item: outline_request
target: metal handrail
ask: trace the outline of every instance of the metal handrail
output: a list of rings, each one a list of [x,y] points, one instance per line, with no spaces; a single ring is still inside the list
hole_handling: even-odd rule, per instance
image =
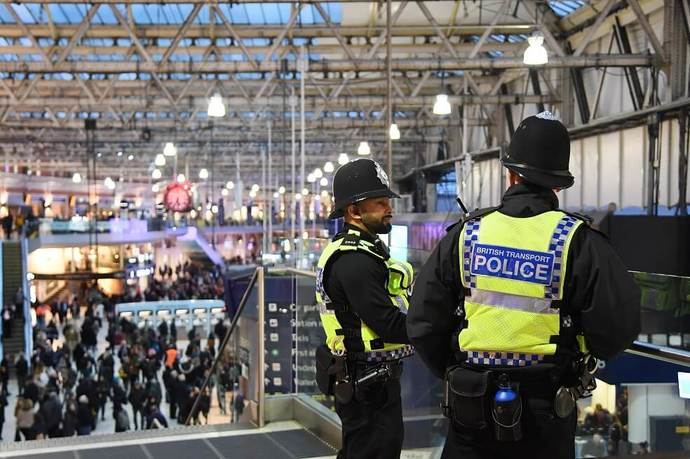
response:
[[[276,268],[272,268],[265,273],[268,275],[272,273],[283,274],[294,274],[300,276],[312,278],[316,278],[316,273],[313,271],[304,270],[290,267],[280,267]]]
[[[635,341],[629,348],[624,351],[629,354],[640,356],[683,366],[690,367],[690,352],[651,344],[639,341]]]
[[[31,312],[32,311],[30,299],[30,289],[27,276],[28,272],[28,259],[29,255],[28,244],[28,238],[22,235],[20,238],[20,254],[22,269],[22,288],[23,302],[22,302],[24,322],[24,352],[27,357],[32,355],[34,342],[33,335],[33,328]]]
[[[211,378],[215,373],[219,361],[232,334],[235,329],[240,317],[249,298],[251,292],[258,278],[260,268],[254,269],[254,271],[246,289],[241,299],[237,310],[233,318],[229,328],[222,341],[209,373],[201,387],[198,394],[195,398],[194,402],[184,424],[189,426],[193,415],[197,409],[201,396],[208,385]],[[262,380],[259,384],[263,384]]]

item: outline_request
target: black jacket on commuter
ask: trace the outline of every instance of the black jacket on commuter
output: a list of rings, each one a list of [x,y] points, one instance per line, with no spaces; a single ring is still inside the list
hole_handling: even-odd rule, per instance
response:
[[[566,272],[564,296],[560,307],[570,315],[583,332],[589,349],[595,357],[606,360],[627,348],[638,335],[640,328],[640,292],[631,275],[604,235],[586,225],[581,225],[574,235],[570,245]],[[459,318],[453,314],[457,307],[463,304],[465,294],[460,277],[458,246],[460,232],[463,227],[462,221],[450,228],[435,248],[416,279],[407,320],[407,332],[416,351],[437,376],[443,377],[446,369],[453,361],[453,337],[459,326]],[[512,217],[527,218],[549,211],[558,209],[558,199],[553,191],[534,185],[523,183],[512,186],[507,190],[497,211]]]

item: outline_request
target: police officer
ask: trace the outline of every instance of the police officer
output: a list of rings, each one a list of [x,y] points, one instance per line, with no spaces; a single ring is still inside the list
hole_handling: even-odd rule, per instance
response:
[[[549,111],[524,119],[515,133],[502,164],[508,168],[510,185],[498,207],[474,211],[450,228],[434,250],[417,279],[407,323],[408,334],[418,353],[435,375],[446,379],[448,391],[444,412],[450,417],[449,431],[442,457],[481,458],[574,458],[575,400],[592,389],[596,358],[607,360],[625,349],[637,336],[640,329],[640,291],[604,235],[590,228],[587,218],[559,210],[555,191],[570,187],[575,181],[569,170],[570,139],[567,130]]]
[[[412,269],[409,264],[391,259],[387,248],[377,235],[391,232],[392,207],[389,199],[400,197],[390,190],[388,177],[378,163],[368,159],[359,159],[345,164],[337,170],[333,180],[334,209],[329,219],[344,217],[345,226],[324,249],[317,266],[317,299],[326,336],[326,345],[321,347],[333,364],[327,369],[317,370],[317,380],[328,372],[335,378],[336,411],[342,422],[342,447],[337,458],[399,458],[404,438],[400,389],[401,359],[412,354],[405,325],[408,302],[407,294],[412,278]]]

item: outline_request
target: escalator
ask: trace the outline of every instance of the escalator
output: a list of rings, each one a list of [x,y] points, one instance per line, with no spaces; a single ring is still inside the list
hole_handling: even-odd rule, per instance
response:
[[[220,253],[209,243],[201,232],[195,227],[188,227],[187,232],[183,235],[178,237],[178,242],[185,250],[190,259],[194,261],[198,261],[204,264],[212,263],[213,265],[220,266],[224,266],[224,261]]]
[[[8,306],[14,304],[17,290],[22,288],[23,281],[22,274],[23,273],[21,244],[17,241],[2,241],[2,286],[3,304]],[[12,323],[12,327],[9,333],[3,333],[2,340],[3,356],[16,356],[20,351],[24,351],[25,343],[25,321],[23,308],[21,307],[15,311],[15,317]]]

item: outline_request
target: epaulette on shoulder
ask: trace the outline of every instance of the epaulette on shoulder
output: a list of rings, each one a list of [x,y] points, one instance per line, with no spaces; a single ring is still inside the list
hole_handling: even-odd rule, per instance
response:
[[[341,246],[356,247],[359,245],[360,239],[360,235],[352,232],[347,232],[342,239]]]
[[[593,218],[588,215],[575,212],[563,211],[564,210],[561,211],[570,216],[580,220],[586,223],[590,228],[593,222]]]
[[[463,224],[467,221],[480,217],[487,215],[499,209],[502,206],[498,206],[494,207],[489,207],[480,209],[476,209],[468,214],[463,216],[457,221],[446,228],[446,232],[449,232],[455,227],[459,224]]]

